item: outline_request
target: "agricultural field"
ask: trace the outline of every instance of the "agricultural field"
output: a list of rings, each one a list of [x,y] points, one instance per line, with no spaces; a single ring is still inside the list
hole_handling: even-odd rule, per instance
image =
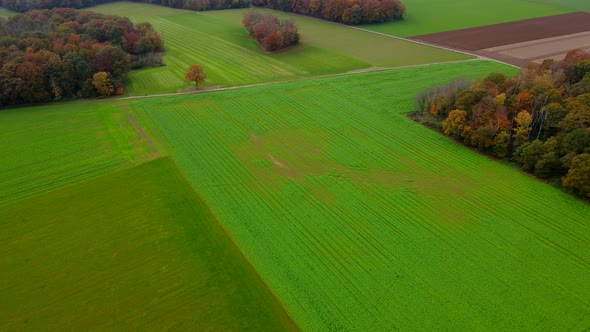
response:
[[[590,226],[587,222],[590,206],[547,184],[532,179],[511,166],[479,155],[408,119],[404,114],[413,110],[413,97],[422,89],[468,74],[474,78],[496,70],[514,75],[515,69],[492,62],[472,61],[455,64],[443,64],[297,82],[205,94],[130,100],[132,111],[150,117],[171,149],[171,156],[223,226],[302,330],[584,330],[590,323]]]
[[[590,13],[582,12],[557,15],[473,28],[424,35],[412,37],[412,39],[428,43],[471,52],[489,58],[497,59],[521,67],[526,67],[532,61],[540,63],[545,59],[551,58],[557,60],[562,60],[570,50],[577,48],[590,51]]]
[[[149,21],[164,38],[166,51],[164,58],[166,66],[133,72],[128,75],[126,85],[127,95],[138,95],[174,92],[193,86],[183,82],[184,74],[191,64],[196,63],[203,65],[208,77],[206,84],[210,86],[232,86],[339,73],[375,67],[393,67],[438,62],[463,60],[471,57],[466,55],[412,43],[354,29],[324,21],[287,14],[280,15],[295,18],[302,37],[300,45],[292,49],[274,54],[264,53],[248,35],[240,23],[245,10],[230,10],[203,12],[195,12],[129,2],[118,2],[89,8],[100,13],[111,13],[130,17],[135,22]]]
[[[169,159],[161,158],[150,162],[12,204],[0,207],[0,331],[29,330],[85,330],[89,328],[100,330],[239,330],[296,330],[295,326],[265,285],[224,232],[218,223]]]
[[[5,110],[0,111],[0,131],[2,135],[0,139],[0,166],[0,206],[55,189],[138,164],[158,157],[160,153],[156,144],[142,128],[129,108],[125,105],[110,101],[100,102],[81,102]]]
[[[590,2],[586,1],[576,0],[528,0],[532,2],[547,4],[552,5],[553,5],[569,9],[571,10],[584,11],[590,12]]]
[[[131,2],[118,2],[89,8],[99,12],[128,16],[135,22],[150,21],[165,40],[164,66],[129,73],[125,93],[133,98],[65,103],[0,110],[0,330],[86,329],[90,326],[100,330],[347,330],[582,330],[590,328],[590,206],[548,184],[528,177],[515,167],[480,155],[410,120],[406,115],[414,109],[414,96],[424,88],[445,84],[457,77],[477,78],[495,71],[513,75],[517,68],[333,23],[274,11],[275,15],[297,19],[303,43],[285,52],[266,54],[248,37],[240,22],[245,10],[194,12]],[[571,12],[573,8],[522,0],[436,2],[423,0],[405,0],[409,12],[406,21],[363,27],[397,36],[410,36]],[[144,95],[190,90],[192,84],[181,82],[187,68],[194,63],[202,64],[208,74],[207,87],[236,87],[227,91],[140,98]]]
[[[362,26],[366,29],[402,37],[406,37],[439,32],[462,29],[514,21],[531,18],[553,15],[575,11],[575,7],[569,8],[558,6],[563,1],[553,0],[543,0],[536,2],[525,0],[497,0],[493,1],[477,0],[434,1],[429,0],[403,0],[406,7],[406,14],[403,21]],[[583,2],[578,0],[571,0],[570,2]]]

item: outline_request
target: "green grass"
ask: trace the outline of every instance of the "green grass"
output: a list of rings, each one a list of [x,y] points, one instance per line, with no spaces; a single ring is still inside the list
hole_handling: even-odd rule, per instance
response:
[[[404,21],[362,26],[367,29],[392,35],[405,37],[438,32],[454,30],[487,25],[545,16],[554,15],[574,11],[556,5],[558,1],[551,1],[555,4],[537,3],[525,0],[496,0],[492,1],[482,0],[455,0],[443,1],[421,0],[404,0],[407,14]]]
[[[12,15],[16,14],[17,13],[10,10],[0,7],[0,17],[6,18]]]
[[[162,158],[150,162],[0,208],[0,329],[4,331],[21,330],[220,330],[294,330],[295,326],[255,272],[232,243],[203,203],[192,190],[169,159]]]
[[[583,330],[590,326],[590,228],[590,207],[557,189],[523,174],[515,168],[477,154],[411,121],[403,114],[413,110],[413,98],[419,90],[466,74],[475,77],[497,70],[512,74],[516,70],[491,62],[474,62],[428,66],[204,94],[131,101],[131,107],[150,116],[172,148],[172,157],[302,330]]]
[[[263,53],[253,40],[249,39],[240,22],[245,10],[232,10],[201,12],[178,10],[153,5],[125,2],[119,2],[89,8],[94,11],[129,16],[134,22],[149,21],[164,38],[166,51],[164,58],[166,66],[133,72],[127,77],[127,95],[137,95],[172,92],[192,87],[183,81],[184,74],[191,64],[197,63],[203,66],[208,77],[206,84],[210,86],[232,86],[331,74],[372,67],[389,67],[469,59],[466,55],[441,50],[349,28],[324,21],[286,14],[281,15],[295,18],[300,28],[302,39],[301,44],[289,50],[273,54]]]
[[[538,3],[542,3],[556,6],[561,7],[572,10],[582,11],[586,11],[590,12],[590,2],[586,1],[576,0],[529,0],[529,1]]]
[[[109,101],[54,104],[48,106],[30,107],[0,111],[0,131],[2,135],[0,144],[0,206],[12,202],[85,180],[158,157],[160,153],[157,146],[140,126],[138,121],[125,104]]]

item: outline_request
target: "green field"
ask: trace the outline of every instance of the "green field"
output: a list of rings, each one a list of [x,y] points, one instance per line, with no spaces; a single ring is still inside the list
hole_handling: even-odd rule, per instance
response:
[[[203,203],[184,180],[170,159],[163,158],[129,169],[114,173],[0,208],[0,331],[69,330],[225,330],[294,330],[295,326],[255,272],[232,243]]]
[[[407,13],[403,21],[363,26],[363,28],[392,35],[406,37],[437,32],[447,31],[532,18],[559,14],[573,11],[574,8],[569,9],[557,5],[563,1],[544,0],[538,2],[552,2],[553,4],[538,3],[525,0],[496,0],[492,1],[482,0],[455,0],[443,1],[421,0],[403,0]],[[571,0],[571,2],[583,2],[580,0]]]
[[[115,170],[132,166],[159,156],[158,146],[142,128],[127,106],[110,101],[100,102],[80,102],[0,111],[0,131],[2,135],[0,147],[0,191],[0,206],[12,202],[111,172]]]
[[[194,12],[138,3],[119,2],[89,8],[98,12],[129,16],[134,22],[149,21],[164,38],[166,51],[164,58],[166,66],[132,72],[127,76],[127,95],[138,95],[173,92],[193,86],[183,82],[184,73],[192,63],[202,64],[208,77],[206,86],[233,86],[347,72],[353,70],[375,67],[391,67],[468,59],[469,56],[420,45],[349,28],[324,21],[286,14],[281,15],[295,17],[302,37],[301,45],[287,51],[271,54],[263,53],[253,40],[249,39],[240,21],[245,10],[230,10],[203,12]]]
[[[586,11],[590,12],[590,2],[581,0],[530,0],[528,1],[539,3],[547,4],[562,7],[571,10],[582,11]]]
[[[590,325],[590,207],[549,185],[530,178],[514,168],[475,153],[406,118],[403,114],[413,109],[413,97],[421,89],[468,74],[474,77],[498,70],[513,74],[515,70],[492,62],[475,61],[458,64],[437,65],[220,92],[208,94],[134,100],[129,103],[135,112],[149,114],[170,146],[175,161],[302,330],[583,330]]]

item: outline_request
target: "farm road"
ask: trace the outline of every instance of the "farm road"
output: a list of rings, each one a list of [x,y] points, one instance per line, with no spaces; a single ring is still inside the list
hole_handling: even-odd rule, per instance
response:
[[[344,76],[355,75],[363,73],[382,71],[390,71],[408,68],[419,67],[424,67],[442,64],[458,63],[474,61],[491,60],[489,61],[502,62],[493,59],[489,59],[477,55],[475,59],[440,62],[394,67],[370,67],[368,68],[355,70],[343,73],[316,76],[297,79],[259,83],[247,85],[224,87],[211,87],[200,90],[160,94],[155,94],[140,96],[130,96],[117,98],[120,100],[140,99],[160,97],[167,97],[193,94],[197,94],[233,90],[263,86],[279,84],[285,83],[305,81],[317,79]]]
[[[497,59],[489,58],[483,55],[461,50],[451,48],[440,45],[412,39],[395,36],[379,32],[369,30],[357,27],[336,23],[346,28],[353,29],[369,33],[380,35],[385,37],[422,45],[441,49],[457,53],[465,54],[474,57],[474,59],[466,60],[438,62],[423,64],[411,65],[395,67],[372,67],[341,73],[308,77],[298,79],[278,81],[268,82],[237,86],[227,87],[212,87],[201,90],[195,91],[180,92],[160,94],[155,94],[140,96],[131,96],[118,98],[122,100],[173,96],[200,93],[223,91],[247,88],[292,82],[304,81],[313,79],[335,77],[377,71],[395,70],[400,69],[415,67],[435,65],[446,63],[457,63],[470,61],[487,60],[501,63],[510,66],[518,68],[518,66]]]

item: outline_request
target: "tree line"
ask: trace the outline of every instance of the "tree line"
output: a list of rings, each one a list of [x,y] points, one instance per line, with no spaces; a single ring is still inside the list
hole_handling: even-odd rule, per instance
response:
[[[33,10],[23,14],[14,15],[6,19],[0,19],[0,106],[60,100],[64,98],[80,98],[123,93],[123,75],[133,68],[140,68],[146,66],[160,65],[163,48],[163,40],[149,23],[140,23],[134,26],[128,18],[66,8],[56,8],[52,10]]]
[[[465,80],[456,80],[445,86],[432,88],[422,91],[416,98],[417,110],[414,115],[415,119],[438,128],[442,133],[475,148],[479,151],[510,161],[538,177],[559,183],[568,191],[586,199],[590,198],[590,54],[580,50],[573,50],[562,61],[546,60],[541,64],[532,63],[515,77],[510,78],[501,73],[493,73],[473,84]]]
[[[299,43],[300,37],[294,20],[282,20],[270,14],[264,14],[251,10],[244,15],[242,22],[248,33],[264,50],[271,52],[279,50]]]
[[[406,7],[398,0],[137,0],[141,2],[176,8],[200,11],[251,7],[250,5],[300,14],[352,25],[384,22],[403,19]],[[76,8],[83,8],[119,0],[1,0],[2,7],[19,12],[24,12],[35,9],[49,9],[61,7]]]
[[[405,6],[398,0],[252,0],[252,4],[256,6],[279,10],[319,18],[351,25],[374,23],[378,23],[402,19],[405,12]]]
[[[70,8],[81,9],[106,3],[115,2],[121,0],[1,0],[2,7],[22,13],[30,10],[37,9]],[[139,2],[165,6],[175,8],[199,11],[238,8],[245,8],[251,5],[250,0],[139,0]]]

